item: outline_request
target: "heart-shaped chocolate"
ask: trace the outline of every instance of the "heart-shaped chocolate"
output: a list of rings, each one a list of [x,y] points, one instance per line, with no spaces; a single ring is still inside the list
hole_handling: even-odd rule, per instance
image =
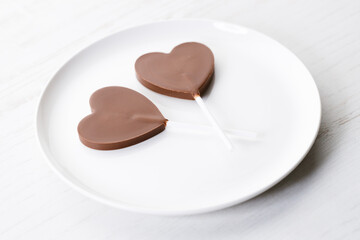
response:
[[[214,71],[214,56],[210,49],[203,44],[194,42],[188,42],[176,46],[169,54],[157,52],[145,54],[138,58],[135,64],[135,68],[138,80],[146,87],[156,92],[166,95],[174,97],[193,100],[195,96],[202,94],[206,89],[210,82]]]
[[[85,145],[91,148],[101,150],[109,150],[123,148],[139,143],[156,135],[164,130],[167,121],[155,105],[151,101],[141,94],[133,90],[122,87],[105,87],[94,92],[90,98],[91,114],[82,119],[78,125],[78,132],[81,142]]]

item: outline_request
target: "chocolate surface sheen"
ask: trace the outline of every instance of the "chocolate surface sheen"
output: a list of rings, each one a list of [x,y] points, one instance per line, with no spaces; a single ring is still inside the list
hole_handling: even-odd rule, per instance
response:
[[[201,95],[203,91],[205,91],[211,80],[214,70],[214,55],[208,47],[202,44],[194,42],[188,42],[176,46],[169,54],[157,52],[145,54],[138,58],[135,64],[135,68],[138,80],[146,87],[156,92],[166,95],[179,98],[188,99],[193,99],[197,95]]]
[[[85,145],[91,148],[101,150],[109,150],[127,147],[141,142],[156,135],[164,130],[167,121],[155,105],[151,101],[141,94],[128,88],[120,87],[105,87],[94,92],[90,98],[91,114],[82,119],[78,125],[78,131],[81,142]]]

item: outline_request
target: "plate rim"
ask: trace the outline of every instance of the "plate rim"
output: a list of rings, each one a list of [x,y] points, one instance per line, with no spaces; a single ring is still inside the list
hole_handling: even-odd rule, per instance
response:
[[[292,51],[278,41],[257,30],[234,23],[212,19],[196,18],[188,18],[184,19],[177,19],[154,21],[132,25],[121,28],[115,32],[100,38],[90,43],[76,51],[51,73],[49,78],[42,89],[40,96],[36,105],[35,122],[35,133],[37,144],[41,150],[42,158],[58,177],[72,188],[89,198],[106,205],[123,210],[154,215],[175,216],[199,214],[223,209],[246,201],[270,189],[290,174],[302,161],[309,152],[314,144],[319,133],[322,116],[322,104],[318,88],[314,79],[311,73],[301,59],[295,55]],[[154,208],[144,207],[121,202],[110,199],[91,189],[85,189],[75,182],[65,176],[53,163],[50,156],[45,152],[42,140],[40,138],[41,131],[40,122],[40,112],[44,96],[56,75],[73,59],[88,48],[101,41],[111,37],[119,33],[127,30],[150,25],[162,23],[177,22],[191,22],[191,21],[211,23],[216,23],[225,24],[229,26],[239,27],[255,33],[274,42],[283,48],[295,58],[296,58],[309,75],[314,85],[316,92],[316,97],[319,104],[317,125],[316,130],[312,136],[312,140],[308,145],[306,150],[291,168],[290,168],[280,177],[261,188],[244,197],[241,197],[234,200],[224,202],[220,204],[216,204],[199,208],[183,210],[174,210]]]

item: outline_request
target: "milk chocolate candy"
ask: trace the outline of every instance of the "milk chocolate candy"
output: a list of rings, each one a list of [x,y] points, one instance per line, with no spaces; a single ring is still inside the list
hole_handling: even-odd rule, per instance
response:
[[[78,132],[81,142],[88,147],[100,150],[109,150],[123,148],[139,143],[156,135],[164,130],[167,121],[155,105],[151,101],[141,94],[128,88],[120,87],[105,87],[94,92],[90,98],[91,114],[82,119],[78,125]]]
[[[200,95],[205,91],[211,80],[214,70],[214,55],[208,47],[200,43],[192,42],[177,45],[169,54],[157,52],[148,53],[138,58],[135,64],[136,75],[139,81],[146,87],[158,93],[174,97],[194,100],[194,97]]]

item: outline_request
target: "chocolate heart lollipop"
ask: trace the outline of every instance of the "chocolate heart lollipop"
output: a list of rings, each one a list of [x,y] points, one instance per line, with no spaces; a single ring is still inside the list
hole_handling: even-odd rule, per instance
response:
[[[211,128],[201,125],[185,123],[181,123],[167,120],[153,103],[143,95],[133,90],[122,87],[105,87],[94,92],[90,98],[90,105],[93,113],[82,119],[78,125],[78,132],[81,142],[85,145],[91,148],[101,150],[106,150],[117,149],[127,147],[141,142],[156,135],[161,132],[167,127],[182,131],[187,130],[193,133],[198,133],[202,134],[211,132]],[[227,132],[231,137],[252,140],[256,139],[256,133],[247,131],[227,130]]]
[[[206,89],[210,82],[214,71],[214,55],[208,47],[200,43],[192,42],[177,45],[169,54],[156,52],[145,54],[138,58],[135,64],[137,79],[146,87],[158,93],[174,97],[196,100],[202,110],[229,149],[232,149],[232,144],[226,136],[215,119],[211,114],[200,96]]]
[[[141,142],[156,135],[164,130],[167,121],[155,105],[143,95],[130,89],[122,87],[105,87],[94,92],[90,98],[91,114],[82,119],[78,125],[78,131],[81,142],[88,147],[100,150],[106,150],[117,149],[127,147]]]
[[[143,55],[136,60],[135,67],[138,80],[146,87],[156,92],[166,95],[174,97],[194,100],[195,96],[204,92],[211,81],[214,70],[214,55],[208,47],[202,44],[194,42],[179,44],[168,54],[156,52]]]

